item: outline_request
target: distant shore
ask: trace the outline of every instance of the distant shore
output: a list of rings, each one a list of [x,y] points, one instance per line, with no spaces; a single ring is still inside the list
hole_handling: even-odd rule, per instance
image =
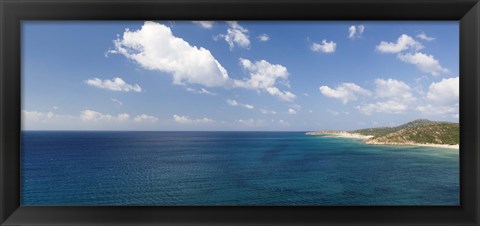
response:
[[[319,132],[309,132],[305,134],[310,135],[327,135],[331,136],[347,138],[360,139],[365,140],[373,137],[374,136],[369,136],[356,133],[352,133],[344,131],[340,131],[338,132],[327,133]]]
[[[416,143],[399,143],[369,142],[368,139],[372,138],[375,136],[368,135],[364,135],[357,133],[353,133],[345,131],[337,131],[329,130],[327,131],[307,132],[306,135],[325,135],[334,137],[338,137],[364,140],[365,145],[366,144],[373,145],[379,145],[400,146],[415,146],[432,147],[439,148],[454,149],[459,150],[459,144],[454,145],[442,144],[432,144],[424,143],[426,144]]]

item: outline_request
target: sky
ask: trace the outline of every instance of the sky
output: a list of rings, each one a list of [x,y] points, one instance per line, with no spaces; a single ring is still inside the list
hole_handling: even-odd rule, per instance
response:
[[[169,131],[311,131],[328,129],[345,130],[385,126],[395,126],[420,118],[433,120],[459,122],[459,25],[457,21],[397,21],[383,22],[361,21],[311,21],[307,22],[265,21],[134,21],[86,22],[22,21],[22,130],[116,130]]]

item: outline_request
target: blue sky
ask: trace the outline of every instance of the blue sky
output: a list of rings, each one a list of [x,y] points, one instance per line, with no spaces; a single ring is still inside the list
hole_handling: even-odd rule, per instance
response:
[[[298,22],[214,21],[192,22],[188,21],[80,22],[27,22],[22,23],[22,127],[26,130],[233,130],[252,131],[306,131],[326,129],[346,130],[370,127],[398,125],[419,118],[458,122],[459,70],[459,22],[370,22],[358,21],[336,22]]]

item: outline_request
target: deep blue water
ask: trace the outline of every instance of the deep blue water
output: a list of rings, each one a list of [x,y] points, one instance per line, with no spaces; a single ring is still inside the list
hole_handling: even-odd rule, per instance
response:
[[[366,145],[357,140],[317,136],[308,136],[300,132],[51,132],[29,131],[22,134],[21,191],[21,205],[28,205],[459,205],[459,155],[457,150],[422,147],[403,147]]]

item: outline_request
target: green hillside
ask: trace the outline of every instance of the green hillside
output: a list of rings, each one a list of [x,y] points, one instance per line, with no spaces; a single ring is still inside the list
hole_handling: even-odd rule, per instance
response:
[[[432,121],[424,119],[420,119],[395,127],[391,127],[371,128],[352,131],[350,132],[374,136],[366,141],[366,143],[375,144],[406,144],[410,143],[425,144],[445,144],[454,145],[459,144],[459,123]]]

